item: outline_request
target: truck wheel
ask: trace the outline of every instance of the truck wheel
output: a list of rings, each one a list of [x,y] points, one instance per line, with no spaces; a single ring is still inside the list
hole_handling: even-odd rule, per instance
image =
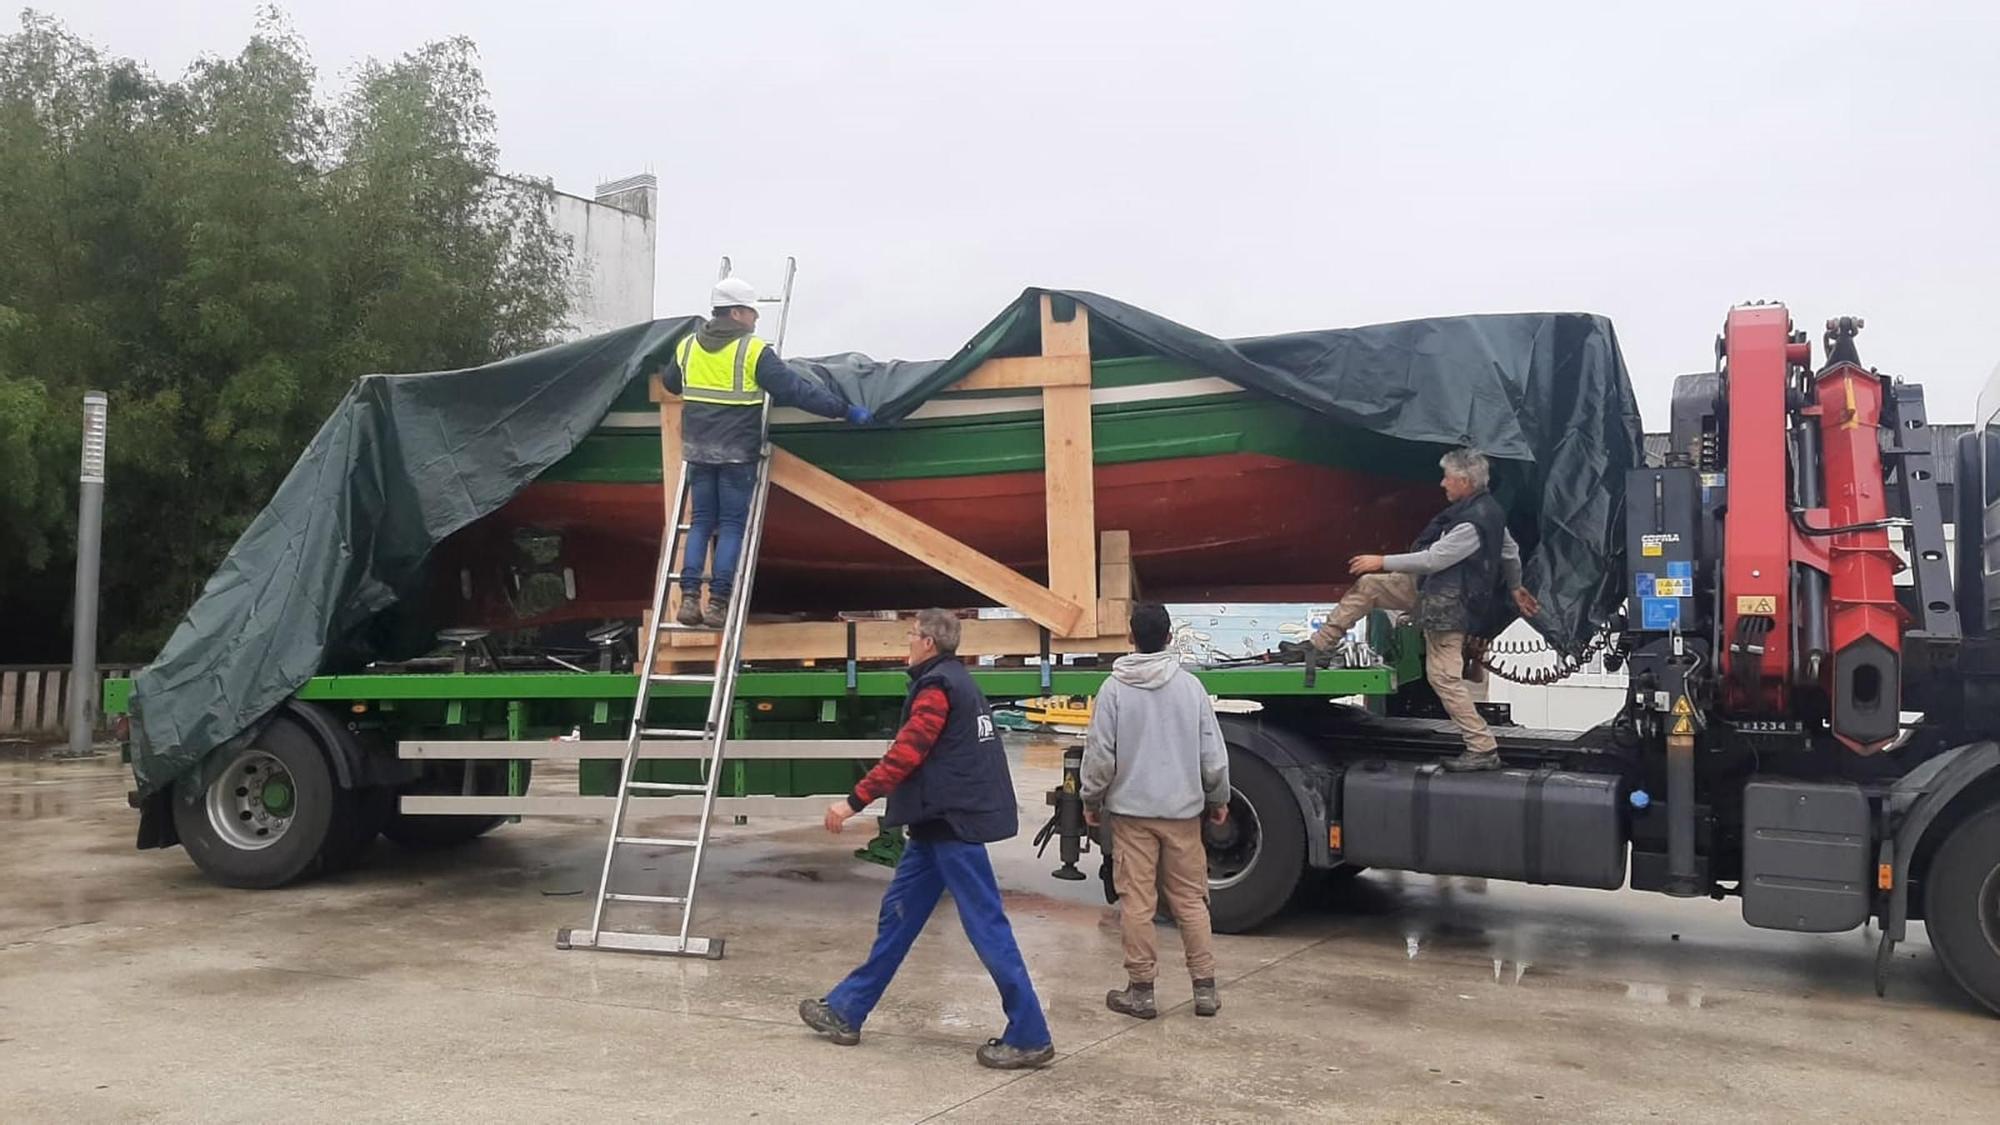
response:
[[[381,833],[402,847],[421,850],[449,847],[465,843],[485,834],[506,821],[506,816],[431,815],[408,815],[395,808]],[[462,793],[465,768],[474,768],[474,794],[494,796],[505,795],[507,787],[507,762],[464,762],[460,761],[402,791],[413,794],[453,795]],[[523,787],[530,778],[531,763],[522,762]]]
[[[1967,993],[1996,1013],[2000,1013],[2000,805],[1973,815],[1953,828],[1931,861],[1924,883],[1926,929],[1932,946],[1948,973]]]
[[[275,888],[319,872],[323,851],[333,831],[339,794],[327,759],[314,737],[298,722],[282,716],[268,724],[249,747],[216,755],[195,777],[177,782],[172,806],[177,833],[189,856],[209,879],[224,886],[255,889]]]
[[[1229,816],[1224,825],[1203,825],[1208,857],[1211,922],[1217,932],[1238,933],[1255,928],[1282,910],[1299,888],[1306,861],[1305,825],[1296,800],[1283,778],[1262,760],[1231,748],[1229,765],[1232,788]]]

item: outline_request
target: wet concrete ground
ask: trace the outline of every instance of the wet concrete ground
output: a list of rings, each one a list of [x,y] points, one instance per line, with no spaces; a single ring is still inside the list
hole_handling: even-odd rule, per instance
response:
[[[814,825],[769,822],[720,828],[699,931],[727,936],[726,961],[680,961],[553,949],[554,930],[586,922],[602,837],[597,824],[546,820],[508,826],[457,853],[410,854],[384,843],[366,867],[342,877],[273,893],[212,888],[179,851],[135,852],[125,770],[108,757],[85,763],[0,761],[0,1121],[478,1120],[903,1121],[1607,1121],[1994,1120],[2000,1100],[2000,1025],[1954,992],[1920,938],[1900,951],[1888,1000],[1872,996],[1870,936],[1773,934],[1742,926],[1734,904],[1370,873],[1333,901],[1253,935],[1220,938],[1224,1009],[1216,1020],[1194,1019],[1177,973],[1162,975],[1163,1019],[1142,1024],[1105,1011],[1102,992],[1121,981],[1117,935],[1096,883],[1057,883],[1023,838],[995,847],[996,863],[1062,1055],[1051,1069],[1021,1076],[978,1069],[971,1051],[999,1028],[998,1001],[948,909],[941,911],[854,1049],[819,1042],[795,1021],[797,999],[821,993],[865,953],[886,871],[848,858],[862,831],[833,841]],[[1053,762],[1037,757],[1018,773],[1026,820],[1038,824]],[[562,779],[538,769],[536,792]]]

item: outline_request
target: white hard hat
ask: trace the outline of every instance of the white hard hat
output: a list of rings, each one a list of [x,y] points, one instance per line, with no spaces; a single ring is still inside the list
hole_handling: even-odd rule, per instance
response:
[[[712,291],[711,308],[724,308],[740,306],[755,307],[757,298],[754,287],[748,282],[736,277],[727,277],[718,281]]]

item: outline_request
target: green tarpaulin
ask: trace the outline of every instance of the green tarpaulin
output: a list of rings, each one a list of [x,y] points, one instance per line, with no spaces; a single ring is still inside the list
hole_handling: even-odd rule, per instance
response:
[[[239,539],[155,661],[135,677],[132,763],[143,794],[158,792],[219,747],[244,736],[325,665],[331,652],[374,649],[383,657],[412,656],[373,632],[382,614],[422,587],[424,563],[441,540],[497,509],[577,446],[634,380],[648,374],[695,318],[655,321],[474,369],[361,378],[317,434],[268,504]],[[1093,357],[1159,354],[1354,427],[1413,442],[1472,445],[1511,463],[1519,489],[1514,528],[1528,552],[1527,581],[1545,603],[1539,626],[1560,645],[1578,647],[1620,600],[1623,472],[1641,463],[1641,432],[1636,405],[1609,320],[1573,313],[1453,317],[1230,341],[1206,335],[1116,300],[1084,292],[1054,291],[1060,315],[1075,301],[1090,308]],[[879,361],[851,353],[792,362],[893,423],[990,356],[1037,353],[1040,289],[1029,289],[948,361]]]

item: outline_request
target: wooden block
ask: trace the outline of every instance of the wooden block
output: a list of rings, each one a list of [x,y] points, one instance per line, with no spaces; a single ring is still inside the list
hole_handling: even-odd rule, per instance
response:
[[[1126,531],[1105,531],[1100,534],[1099,543],[1100,563],[1105,564],[1124,564],[1129,565],[1132,561],[1130,532]]]
[[[1039,388],[1050,386],[1089,386],[1092,370],[1088,355],[1053,357],[1007,357],[987,360],[954,385],[952,389],[964,391]]]
[[[1045,486],[1050,588],[1057,596],[1073,604],[1094,606],[1097,598],[1097,578],[1093,448],[1089,387],[1049,387],[1044,389]],[[1075,634],[1067,630],[1058,630],[1066,636]]]
[[[1081,355],[1086,356],[1090,354],[1088,332],[1089,316],[1088,309],[1080,304],[1075,306],[1073,319],[1066,322],[1055,321],[1053,314],[1053,295],[1043,294],[1041,301],[1041,320],[1042,354],[1048,356]]]
[[[1100,599],[1113,599],[1132,600],[1132,569],[1130,564],[1102,563],[1100,567]]]
[[[1094,628],[1095,573],[1090,573],[1090,597],[1061,597],[1001,563],[785,451],[772,450],[771,482],[977,591],[1024,614],[1060,636],[1070,637]],[[1063,388],[1043,394],[1080,392],[1084,395],[1086,425],[1088,388]]]
[[[17,702],[22,673],[7,671],[0,671],[0,733],[12,732],[18,729],[16,722]]]
[[[1121,638],[1129,636],[1130,620],[1132,603],[1129,599],[1107,598],[1098,600],[1098,638]]]

